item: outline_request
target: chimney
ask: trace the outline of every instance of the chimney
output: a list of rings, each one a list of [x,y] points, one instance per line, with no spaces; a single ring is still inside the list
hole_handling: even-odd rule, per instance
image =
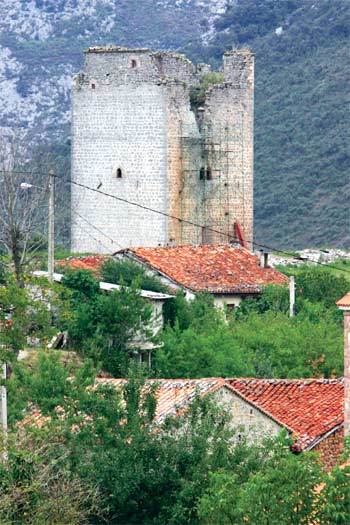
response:
[[[263,268],[267,268],[268,266],[268,252],[264,252],[263,250],[260,250],[260,266]]]
[[[344,317],[344,437],[350,437],[350,291],[345,296],[336,303],[339,309],[343,311]]]

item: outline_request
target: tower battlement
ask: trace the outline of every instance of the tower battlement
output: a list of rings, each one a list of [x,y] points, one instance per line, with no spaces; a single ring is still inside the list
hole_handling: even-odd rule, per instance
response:
[[[119,201],[73,185],[72,192],[72,207],[78,212],[72,221],[72,251],[114,252],[119,247],[173,244],[225,242],[232,240],[236,222],[240,224],[247,238],[251,240],[253,232],[253,118],[254,56],[246,50],[227,52],[223,58],[223,77],[217,76],[214,83],[204,90],[203,85],[210,68],[202,64],[197,67],[183,55],[164,51],[154,52],[146,48],[130,49],[114,46],[88,48],[85,52],[85,68],[73,80],[72,109],[72,179],[91,188],[99,187],[105,192],[124,199]],[[196,91],[203,98],[194,102],[193,95]],[[133,206],[124,201],[136,202],[145,208]],[[79,215],[96,227],[92,229]],[[186,221],[194,222],[201,226],[190,226]],[[170,215],[178,217],[183,221],[172,219]],[[213,230],[223,232],[216,235]]]

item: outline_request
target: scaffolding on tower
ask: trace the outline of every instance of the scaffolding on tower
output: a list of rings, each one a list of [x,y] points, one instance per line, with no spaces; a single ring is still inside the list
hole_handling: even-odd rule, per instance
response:
[[[228,124],[213,127],[202,126],[200,134],[195,135],[181,126],[180,147],[180,216],[183,220],[180,224],[180,244],[206,244],[235,242],[237,222],[245,232],[245,225],[244,164],[243,160],[242,121],[233,126]],[[194,226],[183,221],[193,222],[204,227]]]

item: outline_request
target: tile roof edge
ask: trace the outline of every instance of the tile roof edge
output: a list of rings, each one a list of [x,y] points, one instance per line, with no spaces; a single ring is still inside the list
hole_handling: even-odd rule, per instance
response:
[[[302,449],[305,451],[309,451],[316,447],[318,444],[331,435],[344,426],[344,420],[343,422],[336,424],[333,428],[321,435],[316,438],[308,445],[304,448]]]
[[[252,406],[271,419],[279,425],[287,429],[287,430],[293,434],[296,434],[296,432],[293,428],[288,425],[284,423],[268,411],[264,409],[254,402],[250,400],[243,394],[241,392],[225,381],[225,385],[228,389],[232,391],[251,406]]]
[[[169,275],[155,267],[146,260],[138,255],[132,250],[134,249],[125,249],[123,250],[118,251],[120,252],[116,252],[116,254],[121,253],[133,260],[135,260],[147,266],[167,279],[173,284],[185,290],[195,293],[197,290],[194,289],[184,285],[170,277]]]

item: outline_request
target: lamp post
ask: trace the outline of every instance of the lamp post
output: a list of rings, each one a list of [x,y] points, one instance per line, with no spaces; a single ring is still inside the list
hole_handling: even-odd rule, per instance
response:
[[[49,198],[48,221],[48,279],[53,283],[54,263],[54,206],[55,184],[55,177],[54,172],[50,169],[49,176]],[[30,183],[23,182],[19,185],[21,189],[26,190],[36,187],[42,189],[41,187],[30,184]]]

